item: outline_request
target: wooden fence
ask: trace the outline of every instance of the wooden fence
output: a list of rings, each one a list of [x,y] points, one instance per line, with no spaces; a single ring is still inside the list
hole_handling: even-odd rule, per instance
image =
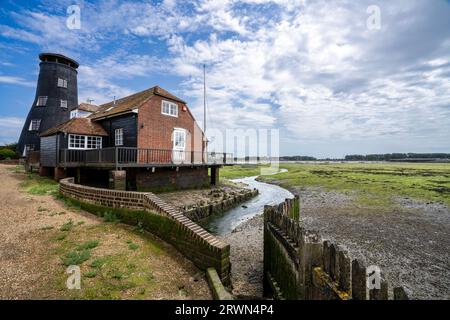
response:
[[[275,206],[266,206],[264,210],[264,292],[266,296],[272,296],[277,299],[324,300],[386,300],[390,298],[397,300],[403,300],[408,299],[406,292],[402,287],[393,288],[393,293],[389,292],[389,285],[382,273],[375,268],[365,266],[361,261],[351,259],[347,250],[343,247],[322,238],[318,233],[306,230],[299,224],[299,198],[295,197]]]

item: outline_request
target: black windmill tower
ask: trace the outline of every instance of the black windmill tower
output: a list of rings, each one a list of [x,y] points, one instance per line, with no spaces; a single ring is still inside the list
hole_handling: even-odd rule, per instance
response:
[[[77,71],[79,64],[72,59],[60,54],[48,53],[41,53],[39,57],[41,61],[35,99],[23,127],[17,148],[19,153],[24,156],[31,150],[40,150],[40,133],[70,119],[70,111],[78,106]]]

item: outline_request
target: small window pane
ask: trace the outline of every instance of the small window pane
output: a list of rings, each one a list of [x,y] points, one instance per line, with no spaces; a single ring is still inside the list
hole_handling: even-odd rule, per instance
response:
[[[58,79],[58,87],[68,88],[67,87],[67,80],[59,78]]]
[[[166,101],[162,101],[162,114],[178,117],[178,106],[177,104]]]
[[[174,131],[174,147],[178,149],[184,149],[185,147],[185,139],[186,135],[184,131],[178,130],[176,131]]]
[[[30,121],[29,131],[38,131],[40,127],[41,120],[34,119]]]
[[[101,148],[101,144],[102,138],[100,137],[94,137],[88,136],[87,139],[87,149],[99,149]]]
[[[61,108],[66,108],[67,110],[67,100],[61,100],[60,104]]]
[[[85,136],[77,135],[69,135],[69,149],[85,149]]]
[[[120,129],[116,129],[115,132],[115,145],[118,146],[122,146],[123,144],[123,130],[121,127]]]
[[[45,106],[47,105],[48,97],[46,96],[40,96],[38,97],[37,106]]]

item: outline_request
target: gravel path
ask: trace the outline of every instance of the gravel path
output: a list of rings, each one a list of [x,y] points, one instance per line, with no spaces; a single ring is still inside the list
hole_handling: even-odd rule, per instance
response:
[[[263,267],[263,215],[257,215],[238,226],[232,233],[221,237],[225,242],[230,244],[230,259],[232,266],[232,273],[231,275],[233,287],[233,294],[242,298],[258,298],[262,297]]]
[[[128,258],[134,254],[138,255],[141,249],[134,251],[129,249],[125,239],[131,240],[143,249],[150,236],[152,241],[149,245],[155,253],[149,256],[142,262],[147,270],[152,271],[152,276],[155,280],[152,292],[147,292],[150,299],[211,299],[211,293],[203,275],[194,265],[171,246],[149,235],[140,235],[133,231],[133,227],[121,224],[105,224],[103,220],[87,212],[66,207],[62,201],[55,200],[53,196],[39,195],[30,195],[20,189],[19,185],[26,175],[22,173],[14,173],[8,169],[13,167],[0,164],[0,265],[0,299],[67,299],[66,290],[51,285],[57,277],[65,276],[65,268],[61,263],[59,254],[54,255],[55,241],[51,235],[70,219],[77,225],[81,222],[74,234],[80,242],[92,239],[82,239],[87,233],[97,229],[95,237],[101,242],[94,254],[101,256],[108,256],[122,252],[126,252]],[[56,212],[65,214],[51,214]],[[122,295],[126,298],[126,292]]]
[[[292,189],[292,193],[300,195],[301,207],[301,220],[307,229],[319,231],[324,237],[346,246],[353,257],[363,259],[368,265],[375,264],[383,269],[391,285],[403,285],[413,299],[450,299],[450,209],[441,203],[416,201],[406,198],[395,198],[397,205],[385,210],[378,210],[356,206],[351,203],[352,195],[311,189],[302,190]],[[263,236],[262,230],[263,222],[262,216],[257,216],[240,226],[231,234],[223,238],[231,244],[231,257],[233,272],[234,293],[246,296],[260,296],[262,291],[260,283],[262,278]]]

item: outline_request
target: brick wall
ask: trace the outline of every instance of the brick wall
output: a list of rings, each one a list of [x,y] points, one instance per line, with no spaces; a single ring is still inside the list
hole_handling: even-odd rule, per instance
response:
[[[393,288],[393,294],[389,294],[387,281],[381,277],[380,288],[367,289],[368,269],[358,260],[351,260],[346,249],[328,241],[323,241],[316,232],[310,232],[302,227],[298,221],[299,213],[298,196],[294,199],[288,199],[284,202],[276,206],[266,206],[264,210],[264,290],[266,295],[271,295],[278,299],[323,300],[346,300],[350,299],[359,300],[387,300],[391,295],[395,299],[408,299],[403,287]]]
[[[186,138],[186,151],[202,151],[202,141],[203,133],[195,122],[195,120],[186,105],[157,96],[153,96],[150,100],[140,107],[138,117],[138,148],[145,148],[171,150],[173,147],[172,134],[174,128],[180,128],[185,129],[187,133]],[[161,108],[162,100],[166,100],[178,104],[178,117],[169,116],[161,114]],[[186,111],[181,110],[184,105],[186,107]]]
[[[177,189],[181,189],[203,187],[209,185],[210,179],[208,175],[208,168],[202,167],[196,167],[192,168],[186,167],[179,167],[178,171],[174,168],[156,168],[155,172],[148,170],[139,170],[136,174],[136,184],[137,190],[153,190],[161,188],[162,186]]]
[[[182,212],[168,204],[152,193],[121,191],[97,188],[80,185],[74,183],[74,178],[67,178],[60,181],[60,193],[66,197],[80,201],[104,207],[117,208],[123,208],[144,211],[145,217],[139,216],[142,212],[131,218],[127,216],[124,220],[128,223],[137,223],[141,222],[146,230],[155,233],[160,237],[173,245],[182,253],[202,270],[212,267],[216,269],[222,281],[226,284],[230,284],[230,271],[231,267],[229,258],[230,250],[230,246],[224,243],[184,216]],[[160,228],[163,223],[165,228]]]

